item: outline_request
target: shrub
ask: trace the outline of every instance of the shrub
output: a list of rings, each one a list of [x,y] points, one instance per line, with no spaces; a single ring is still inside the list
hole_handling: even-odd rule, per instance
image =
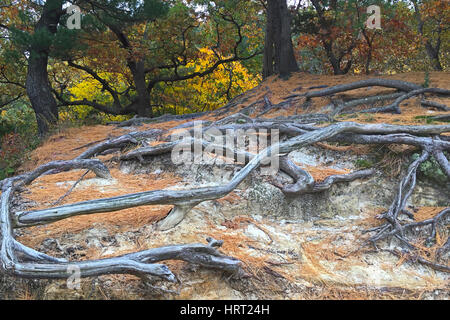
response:
[[[37,135],[37,128],[35,116],[33,110],[22,102],[18,102],[0,113],[0,180],[12,175],[15,174],[16,170],[22,163],[25,159],[28,152],[36,147],[39,143],[39,139]]]
[[[440,166],[433,156],[431,156],[431,157],[420,165],[418,171],[418,172],[422,178],[428,179],[437,183],[443,185],[447,182],[447,177],[440,167]],[[412,159],[415,160],[419,157],[418,153],[414,154]],[[446,153],[446,157],[448,158],[450,154]]]

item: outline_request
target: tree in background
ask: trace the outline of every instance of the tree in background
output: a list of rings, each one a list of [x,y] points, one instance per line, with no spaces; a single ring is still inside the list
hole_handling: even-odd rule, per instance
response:
[[[194,110],[194,93],[198,88],[199,78],[207,77],[204,83],[217,80],[220,89],[201,93],[201,97],[209,96],[217,99],[204,108],[211,108],[223,102],[222,94],[228,99],[239,92],[230,83],[236,83],[235,62],[249,70],[253,79],[257,79],[262,66],[264,77],[277,73],[284,76],[298,69],[291,38],[291,16],[297,55],[303,71],[340,74],[424,70],[429,66],[422,64],[427,54],[434,69],[445,69],[449,63],[449,2],[442,0],[414,1],[360,0],[315,0],[307,3],[302,0],[295,9],[288,10],[285,0],[260,1],[256,0],[169,0],[80,0],[68,1],[4,0],[0,6],[0,109],[4,110],[17,105],[30,103],[36,115],[40,133],[44,135],[57,120],[62,108],[72,107],[82,114],[87,110],[118,116],[138,115],[150,117],[172,109],[161,107],[166,104],[175,106],[166,90],[192,85],[196,87],[178,91],[178,110]],[[64,7],[72,3],[83,8],[82,30],[70,30],[65,26],[68,15]],[[370,30],[365,27],[367,16],[366,9],[371,3],[382,6],[382,30]],[[89,83],[94,89],[91,95],[79,89],[82,83]],[[214,74],[217,70],[227,73],[231,81],[224,82],[225,78]],[[213,53],[205,61],[203,49]],[[264,51],[264,60],[258,55]]]
[[[15,50],[15,47],[11,38],[11,33],[8,26],[12,24],[19,24],[21,21],[19,16],[19,12],[21,5],[17,3],[13,5],[12,1],[6,1],[0,5],[0,115],[2,115],[0,119],[1,128],[0,129],[0,138],[9,132],[14,131],[18,131],[13,124],[13,115],[16,116],[20,114],[19,110],[11,110],[16,108],[21,109],[26,99],[26,86],[25,86],[27,66],[27,57]]]
[[[65,20],[68,16],[63,8],[63,1],[50,0],[42,4],[24,0],[11,0],[10,10],[16,6],[19,10],[12,15],[21,19],[2,20],[2,25],[10,37],[9,41],[19,57],[28,57],[27,92],[38,119],[39,131],[42,135],[48,131],[48,124],[54,123],[58,117],[58,108],[65,106],[89,106],[103,112],[115,115],[137,114],[141,116],[152,116],[154,108],[161,107],[153,104],[152,90],[162,83],[173,83],[206,76],[212,73],[220,66],[238,61],[249,60],[262,52],[262,45],[257,34],[261,29],[262,19],[255,19],[255,14],[260,8],[260,3],[253,1],[221,1],[183,1],[139,0],[131,1],[109,0],[81,0],[72,2],[81,7],[83,13],[82,30],[67,30]],[[74,97],[68,88],[75,84],[74,79],[77,74],[89,77],[97,83],[109,98],[102,101]],[[192,65],[201,57],[201,48],[207,48],[214,53],[214,59],[200,71]],[[115,78],[122,78],[124,86],[117,88]],[[49,80],[47,69],[52,74]],[[68,68],[74,71],[65,73]]]
[[[273,74],[279,74],[283,77],[288,75],[292,72],[299,71],[298,66],[294,54],[291,33],[291,14],[287,7],[286,0],[266,0],[266,22],[265,41],[263,63],[263,79]]]
[[[315,10],[314,14],[309,13],[310,17],[317,21],[317,23],[306,22],[307,31],[318,35],[335,75],[346,74],[351,68],[353,61],[353,51],[357,44],[358,29],[355,25],[355,17],[348,14],[354,6],[354,1],[329,1],[311,0],[312,5]]]
[[[259,82],[261,78],[251,75],[240,62],[236,61],[229,64],[219,66],[214,72],[203,77],[197,77],[184,82],[162,83],[155,89],[159,94],[153,95],[165,102],[161,104],[162,113],[168,113],[181,114],[214,110],[226,104],[231,98],[248,90],[256,86]],[[215,59],[214,53],[209,49],[201,49],[202,56],[198,61],[188,64],[187,67],[191,68],[195,71],[201,71]]]
[[[214,72],[219,66],[237,61],[252,59],[261,52],[249,33],[249,25],[257,24],[248,7],[251,1],[217,1],[213,2],[193,1],[189,4],[181,1],[175,1],[162,18],[157,18],[151,21],[131,20],[127,22],[120,11],[120,6],[112,8],[89,1],[89,6],[84,10],[89,10],[95,22],[107,29],[99,29],[86,35],[87,51],[74,52],[66,60],[69,66],[84,72],[100,83],[105,91],[112,97],[113,103],[106,105],[95,101],[67,99],[64,95],[56,94],[63,105],[87,105],[110,114],[135,114],[148,117],[154,114],[153,110],[160,107],[160,103],[154,104],[153,90],[161,83],[173,83],[206,76]],[[127,80],[128,86],[121,91],[116,90],[113,83],[100,75],[106,72],[115,73]],[[214,54],[214,58],[199,71],[194,66],[201,56],[201,48],[209,48]],[[196,10],[197,5],[203,5],[202,10]]]
[[[428,56],[431,62],[433,69],[437,71],[442,71],[443,69],[441,62],[441,49],[444,42],[447,47],[450,40],[449,29],[450,31],[450,4],[448,1],[436,0],[423,1],[415,0],[411,0],[414,7],[414,12],[417,25],[417,30],[420,36]],[[443,50],[448,56],[448,51]]]
[[[408,72],[414,70],[423,70],[428,68],[423,63],[423,51],[429,52],[425,47],[436,47],[439,42],[443,46],[448,46],[449,31],[444,26],[443,21],[448,21],[449,12],[447,1],[437,1],[432,5],[430,1],[427,5],[441,12],[435,12],[435,18],[425,20],[427,28],[423,27],[431,36],[431,29],[436,31],[431,38],[423,38],[417,30],[417,21],[413,6],[407,1],[387,1],[383,0],[373,1],[339,0],[335,1],[315,0],[310,3],[301,2],[294,10],[294,34],[296,41],[296,50],[300,58],[302,70],[323,73],[331,72],[335,74],[344,74],[350,72],[368,74],[375,70],[379,72]],[[373,4],[381,6],[382,22],[382,29],[367,29],[366,24],[368,16],[366,9]],[[421,41],[417,41],[418,37],[426,40],[422,46]],[[440,59],[448,60],[441,51]],[[430,8],[422,4],[422,8]],[[427,41],[432,43],[427,45]]]
[[[219,66],[215,71],[203,77],[196,77],[188,80],[169,83],[159,83],[153,89],[151,102],[154,107],[154,111],[160,114],[181,114],[214,110],[224,105],[232,98],[256,86],[259,82],[260,78],[249,73],[240,62],[236,61],[231,63]],[[96,102],[106,105],[113,103],[111,96],[108,92],[102,89],[102,85],[92,77],[78,74],[79,79],[67,88],[72,100],[83,99]],[[97,122],[122,121],[128,119],[123,116],[115,116],[108,114],[100,113],[95,109],[89,106],[80,106],[76,105],[61,108],[60,117],[63,120],[77,121],[91,119],[96,119]],[[201,72],[217,58],[209,48],[200,49],[201,55],[197,60],[189,63],[186,67],[194,71]],[[114,85],[114,90],[123,91],[129,86],[127,80],[123,75],[112,73],[99,73],[99,76]]]
[[[398,2],[393,4],[389,1],[359,1],[355,3],[356,16],[357,21],[356,26],[359,32],[354,54],[353,71],[358,73],[363,72],[368,75],[373,70],[379,72],[410,71],[413,69],[405,69],[406,64],[411,66],[411,61],[418,59],[420,49],[415,39],[415,34],[409,23],[411,10],[402,2]],[[371,4],[379,5],[381,9],[382,29],[370,29],[366,27],[366,23],[368,16],[366,9]]]
[[[0,26],[6,36],[2,42],[8,48],[1,53],[4,60],[2,78],[3,82],[26,90],[27,96],[35,113],[38,126],[39,135],[43,135],[48,132],[49,126],[56,123],[58,119],[58,104],[52,92],[52,87],[48,75],[48,67],[49,59],[61,49],[65,50],[76,43],[75,32],[61,27],[60,22],[62,17],[68,13],[63,8],[64,0],[51,0],[36,2],[24,0],[8,0],[2,9],[3,14]],[[11,81],[9,74],[11,70],[10,66],[16,64],[26,65],[26,75],[22,74],[17,75],[26,79],[18,81]],[[17,69],[12,72],[18,73],[22,69]]]
[[[13,21],[19,21],[19,8],[8,3],[0,4],[0,112],[5,111],[26,96],[25,78],[26,70],[26,58],[18,53],[11,42],[7,26]]]

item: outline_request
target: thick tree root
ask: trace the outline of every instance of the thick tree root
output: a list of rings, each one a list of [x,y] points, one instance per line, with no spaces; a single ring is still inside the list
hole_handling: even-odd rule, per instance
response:
[[[318,183],[314,179],[307,171],[299,167],[286,156],[280,158],[280,169],[293,178],[294,182],[293,184],[282,185],[277,183],[272,183],[276,186],[287,196],[297,196],[308,193],[315,193],[327,190],[335,183],[340,182],[348,182],[373,175],[376,171],[372,169],[357,171],[352,173],[340,175],[332,175],[328,177],[323,181]]]
[[[339,85],[327,88],[322,90],[314,91],[307,92],[305,96],[308,99],[316,97],[322,97],[331,95],[347,91],[366,87],[379,86],[388,88],[392,88],[407,92],[414,90],[421,89],[421,86],[413,83],[397,80],[386,79],[372,78],[374,79],[369,79],[346,84]]]
[[[54,161],[41,166],[31,172],[18,176],[0,181],[2,192],[0,204],[1,240],[1,266],[7,272],[18,277],[41,278],[68,278],[71,274],[70,270],[79,270],[81,277],[87,277],[115,273],[127,273],[136,275],[145,279],[149,276],[175,282],[175,277],[166,266],[154,263],[160,261],[177,259],[200,265],[205,267],[219,269],[240,276],[244,274],[240,266],[240,261],[219,253],[214,247],[220,247],[222,242],[208,238],[209,246],[199,244],[168,246],[107,259],[78,262],[69,262],[64,259],[53,257],[25,246],[14,239],[12,219],[14,217],[10,213],[10,203],[14,192],[24,185],[29,184],[42,175],[60,172],[75,169],[90,169],[101,178],[112,178],[108,169],[101,161],[94,159],[78,159],[84,157],[89,157],[111,148],[130,143],[138,143],[134,138],[153,136],[155,132],[151,132],[137,132],[103,142],[91,148],[75,160],[65,161]]]
[[[195,113],[180,115],[174,115],[168,114],[153,118],[141,117],[135,117],[129,120],[128,120],[121,122],[111,122],[107,124],[113,124],[119,126],[117,127],[139,126],[143,124],[144,123],[155,123],[169,121],[173,121],[190,119],[194,119],[202,116],[206,114],[206,112],[197,112],[199,113]]]
[[[231,180],[228,184],[222,186],[198,188],[187,190],[160,190],[150,191],[110,198],[93,200],[48,209],[16,213],[13,220],[15,227],[22,227],[49,223],[73,216],[87,214],[115,211],[138,206],[156,204],[169,204],[182,205],[221,198],[233,190],[264,160],[280,153],[288,153],[300,147],[310,145],[321,141],[332,140],[341,136],[343,140],[352,141],[356,143],[401,143],[417,145],[427,148],[433,148],[450,149],[450,142],[422,137],[415,137],[411,135],[401,134],[375,135],[378,133],[395,133],[400,132],[422,134],[437,134],[450,131],[450,125],[436,126],[400,126],[380,124],[365,125],[349,122],[343,122],[323,128],[319,128],[290,139],[277,145],[271,146],[252,158]],[[370,135],[360,135],[355,133],[370,133]],[[345,136],[350,132],[354,134]]]
[[[169,212],[168,216],[164,218],[164,219],[157,223],[157,229],[164,231],[174,228],[177,225],[183,220],[186,215],[197,203],[192,204],[178,205],[177,205]]]
[[[333,117],[334,116],[344,113],[352,113],[361,112],[359,111],[351,111],[343,112],[349,109],[360,105],[373,104],[383,101],[395,99],[396,99],[404,94],[402,93],[392,93],[394,94],[379,95],[357,99],[352,100],[343,104],[338,105],[332,113]]]
[[[18,181],[18,186],[25,185],[29,184],[40,176],[44,174],[56,173],[76,169],[88,169],[94,172],[99,178],[110,179],[111,175],[108,168],[99,160],[95,159],[81,159],[79,160],[72,160],[66,161],[62,160],[54,161],[48,163],[40,166],[34,170],[25,174],[20,175],[9,179],[9,180],[14,181]],[[0,180],[0,188],[1,188],[8,179]]]
[[[370,113],[384,112],[401,113],[400,106],[401,102],[415,96],[420,95],[426,93],[432,93],[449,96],[450,94],[450,90],[448,90],[437,88],[420,88],[422,89],[417,89],[409,92],[399,97],[391,104],[387,106],[378,108],[374,108],[361,111],[361,112]]]
[[[421,102],[422,106],[435,108],[436,109],[443,111],[450,111],[450,108],[445,105],[434,101],[428,100],[422,100]]]
[[[10,218],[10,203],[15,187],[10,179],[3,184],[0,206],[0,215],[2,242],[1,247],[1,266],[8,274],[28,278],[68,278],[73,270],[79,271],[80,277],[89,277],[115,273],[119,274],[123,273],[132,274],[145,279],[150,276],[170,281],[175,283],[176,277],[165,265],[155,263],[166,260],[181,260],[206,267],[222,270],[237,275],[243,275],[239,260],[221,254],[214,247],[220,247],[222,242],[209,238],[209,245],[197,244],[175,245],[147,250],[106,259],[76,262],[70,262],[38,252],[19,243],[14,239],[13,230]],[[19,261],[16,251],[23,256]],[[24,262],[20,260],[28,260],[32,262]]]
[[[448,90],[437,88],[424,88],[419,85],[412,83],[403,81],[387,79],[382,79],[374,78],[336,86],[327,88],[322,90],[308,92],[304,95],[308,102],[311,98],[320,97],[331,96],[335,94],[366,87],[379,86],[389,88],[398,89],[404,93],[396,93],[385,95],[381,95],[370,97],[366,97],[361,99],[357,99],[338,105],[332,113],[333,116],[337,116],[345,110],[356,106],[370,103],[374,103],[385,100],[396,99],[392,104],[386,106],[367,109],[359,111],[351,111],[350,113],[356,112],[373,113],[385,112],[396,113],[401,113],[400,107],[400,103],[405,100],[418,95],[429,93],[446,96],[450,96],[450,91]],[[431,107],[446,111],[450,110],[446,106],[432,101],[423,100],[422,105]]]
[[[139,139],[148,138],[154,138],[160,135],[164,131],[157,129],[151,129],[146,131],[130,133],[122,136],[110,139],[95,145],[84,152],[75,159],[87,159],[99,154],[105,151],[112,149],[121,148],[125,147],[129,145],[135,145],[139,144]]]
[[[308,193],[315,193],[324,191],[330,189],[333,184],[339,182],[349,182],[354,180],[368,177],[374,174],[375,170],[371,169],[363,170],[341,175],[332,175],[328,177],[323,181],[318,183],[314,179],[309,173],[298,166],[285,156],[285,157],[280,158],[280,169],[293,178],[294,182],[293,184],[281,185],[276,183],[272,183],[276,186],[287,196],[297,196]]]
[[[445,115],[440,115],[429,118],[432,120],[438,121],[442,121],[449,122],[450,120],[450,114],[443,114]]]

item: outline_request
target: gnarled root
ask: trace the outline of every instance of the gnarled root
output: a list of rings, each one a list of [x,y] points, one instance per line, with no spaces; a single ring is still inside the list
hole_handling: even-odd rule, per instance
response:
[[[397,238],[404,247],[401,252],[401,255],[406,255],[409,260],[421,263],[440,271],[450,272],[450,267],[442,265],[436,262],[430,261],[418,255],[418,248],[411,241],[407,239],[406,231],[421,228],[427,226],[431,226],[431,232],[427,240],[428,243],[434,242],[436,238],[436,230],[438,223],[445,220],[449,216],[450,208],[444,209],[434,217],[423,221],[406,223],[402,222],[399,218],[400,214],[405,214],[410,218],[414,219],[414,214],[406,210],[407,201],[413,192],[416,185],[416,180],[417,170],[420,165],[429,158],[431,153],[440,158],[438,161],[445,171],[445,166],[448,166],[448,161],[440,149],[435,149],[429,146],[424,148],[421,155],[414,161],[410,165],[405,176],[400,182],[396,196],[388,211],[377,218],[386,220],[386,223],[378,227],[365,231],[376,233],[368,239],[376,248],[376,243],[381,240],[393,237]],[[437,257],[446,252],[449,240],[447,238],[447,243],[437,250]],[[389,251],[400,256],[398,251],[391,251]]]
[[[156,263],[165,260],[181,260],[207,267],[222,270],[237,275],[242,273],[239,260],[224,255],[218,252],[216,248],[220,247],[223,242],[208,238],[209,245],[197,244],[175,245],[141,251],[112,258],[75,262],[70,262],[38,252],[21,244],[14,239],[10,215],[10,203],[15,187],[10,179],[3,187],[0,204],[1,240],[1,265],[3,270],[12,275],[28,278],[67,278],[71,275],[71,271],[75,270],[79,272],[80,277],[88,277],[114,273],[119,274],[124,273],[137,275],[142,278],[150,276],[157,277],[174,283],[177,277],[164,265]],[[16,255],[17,251],[22,255],[21,259]],[[27,259],[29,262],[22,261]]]
[[[330,188],[334,183],[341,182],[348,182],[373,175],[376,171],[372,169],[363,170],[341,175],[332,175],[328,177],[322,182],[316,182],[312,176],[305,170],[299,167],[286,156],[281,158],[280,159],[280,169],[286,173],[294,179],[294,183],[285,185],[283,186],[274,184],[279,187],[284,194],[288,196],[296,196],[308,193],[314,193],[321,192]]]
[[[106,167],[99,160],[81,159],[49,163],[21,176],[1,181],[2,192],[0,205],[2,246],[1,251],[2,268],[16,275],[24,277],[66,278],[68,267],[80,268],[81,276],[93,276],[110,273],[129,273],[144,277],[150,275],[174,282],[175,277],[166,266],[155,263],[169,259],[178,259],[234,273],[240,273],[239,261],[221,254],[215,248],[221,243],[212,239],[209,246],[197,244],[171,246],[147,250],[107,259],[77,262],[68,262],[38,252],[19,243],[14,239],[12,229],[47,224],[73,216],[115,211],[144,205],[161,204],[171,204],[175,206],[169,215],[156,225],[161,230],[167,230],[179,224],[190,210],[199,203],[224,197],[237,187],[244,179],[268,158],[290,153],[296,149],[323,141],[334,141],[375,144],[400,143],[418,146],[424,150],[422,156],[411,164],[406,177],[402,181],[399,188],[399,194],[390,209],[383,217],[388,223],[376,231],[373,242],[392,235],[404,240],[403,235],[403,228],[398,219],[399,214],[403,212],[407,200],[414,188],[417,168],[430,154],[434,154],[442,166],[448,168],[448,161],[442,152],[450,150],[450,142],[443,137],[437,138],[441,133],[450,132],[450,125],[432,126],[401,126],[381,124],[364,125],[351,122],[336,123],[325,127],[317,127],[301,125],[292,119],[269,121],[252,120],[246,119],[247,123],[236,125],[223,123],[219,126],[222,130],[239,126],[247,126],[271,128],[284,128],[287,140],[270,146],[257,154],[244,154],[245,165],[225,185],[178,190],[154,190],[108,198],[85,201],[41,210],[10,213],[10,203],[12,195],[19,187],[29,183],[41,175],[53,170],[57,171],[83,168],[92,170],[102,177],[109,177]],[[330,176],[321,183],[315,183],[309,174],[292,164],[286,159],[281,161],[282,169],[292,176],[296,182],[290,188],[293,193],[316,192],[327,189],[335,182],[352,180],[373,174],[373,170],[364,170],[345,175]],[[127,159],[152,155],[166,153],[172,150],[181,141],[175,141],[159,146],[141,148],[128,154]],[[137,133],[131,137],[116,138],[115,143],[107,142],[89,149],[83,156],[91,156],[123,143],[136,143],[132,141],[141,135]],[[201,140],[202,150],[208,150],[212,143]],[[231,150],[233,159],[238,156],[238,152]],[[225,150],[226,146],[214,146]]]
[[[361,99],[357,99],[338,105],[332,114],[334,116],[338,115],[348,108],[370,103],[374,103],[385,100],[395,99],[395,101],[387,106],[371,108],[359,111],[349,112],[381,113],[379,112],[401,113],[400,106],[401,102],[412,97],[429,93],[446,96],[450,96],[450,91],[439,88],[424,88],[419,85],[412,83],[398,80],[373,78],[346,84],[339,85],[316,91],[310,91],[305,94],[307,104],[311,98],[330,96],[335,94],[366,87],[377,86],[396,89],[404,93],[396,93],[363,98]],[[448,111],[450,109],[446,106],[433,101],[423,100],[421,102],[423,106],[436,108],[440,110]]]

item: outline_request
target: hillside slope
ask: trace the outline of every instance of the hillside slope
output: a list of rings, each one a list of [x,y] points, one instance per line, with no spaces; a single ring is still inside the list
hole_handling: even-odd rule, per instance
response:
[[[406,166],[417,149],[405,145],[375,146],[321,142],[292,152],[291,158],[298,166],[308,171],[316,182],[324,182],[328,176],[347,174],[363,167],[374,166],[377,174],[366,178],[334,185],[322,193],[301,195],[292,199],[283,194],[277,184],[289,182],[289,176],[267,177],[254,172],[229,194],[221,199],[206,201],[196,206],[180,224],[167,231],[156,230],[153,225],[168,215],[173,205],[142,206],[111,212],[77,216],[46,225],[17,229],[17,239],[24,244],[54,256],[78,260],[99,259],[165,245],[197,242],[204,243],[207,236],[224,241],[221,251],[242,261],[248,277],[243,279],[227,279],[219,272],[196,268],[185,262],[171,260],[166,263],[181,281],[174,295],[172,286],[156,288],[145,286],[137,277],[126,275],[107,275],[96,278],[95,282],[82,280],[82,290],[67,290],[64,281],[42,282],[39,293],[26,282],[17,282],[18,292],[28,292],[31,298],[124,298],[228,299],[251,298],[287,299],[404,298],[448,298],[450,274],[408,261],[408,257],[398,257],[387,251],[376,252],[364,243],[368,236],[361,231],[381,225],[376,216],[388,208]],[[134,150],[132,145],[97,157],[106,164],[112,175],[111,180],[101,179],[91,172],[84,174],[86,170],[76,170],[41,176],[29,185],[16,201],[16,210],[37,210],[71,203],[151,190],[169,189],[174,190],[196,187],[213,186],[227,182],[242,167],[227,163],[218,165],[190,164],[173,165],[168,156],[158,155],[145,161],[119,159],[121,155]],[[271,77],[257,87],[233,99],[226,107],[195,118],[199,121],[218,121],[236,113],[267,119],[309,114],[331,115],[336,105],[368,96],[392,94],[396,90],[379,87],[362,88],[306,101],[304,94],[309,91],[368,79],[364,76],[319,76],[299,73],[286,80]],[[191,123],[192,119],[171,119],[132,126],[103,125],[65,129],[50,137],[31,154],[29,161],[21,167],[26,172],[50,161],[73,159],[96,143],[131,132],[161,129],[161,134],[144,142],[152,147],[162,144],[184,124]],[[429,118],[450,112],[423,107],[416,96],[400,103],[401,114],[363,112],[338,115],[329,120],[341,122],[350,121],[364,124],[383,123],[402,125],[438,125],[448,123]],[[450,205],[448,180],[439,185],[423,176],[408,204],[416,221],[425,221]],[[429,87],[450,88],[450,73],[432,73],[429,77]],[[425,73],[410,73],[382,77],[424,84]],[[449,232],[447,227],[438,231],[438,244],[422,248],[424,257],[432,257]],[[433,101],[450,107],[450,97],[432,97]],[[331,122],[312,118],[306,123],[324,127]],[[357,111],[386,104],[358,105]],[[3,293],[13,298],[12,292]],[[448,266],[448,257],[442,262]]]

